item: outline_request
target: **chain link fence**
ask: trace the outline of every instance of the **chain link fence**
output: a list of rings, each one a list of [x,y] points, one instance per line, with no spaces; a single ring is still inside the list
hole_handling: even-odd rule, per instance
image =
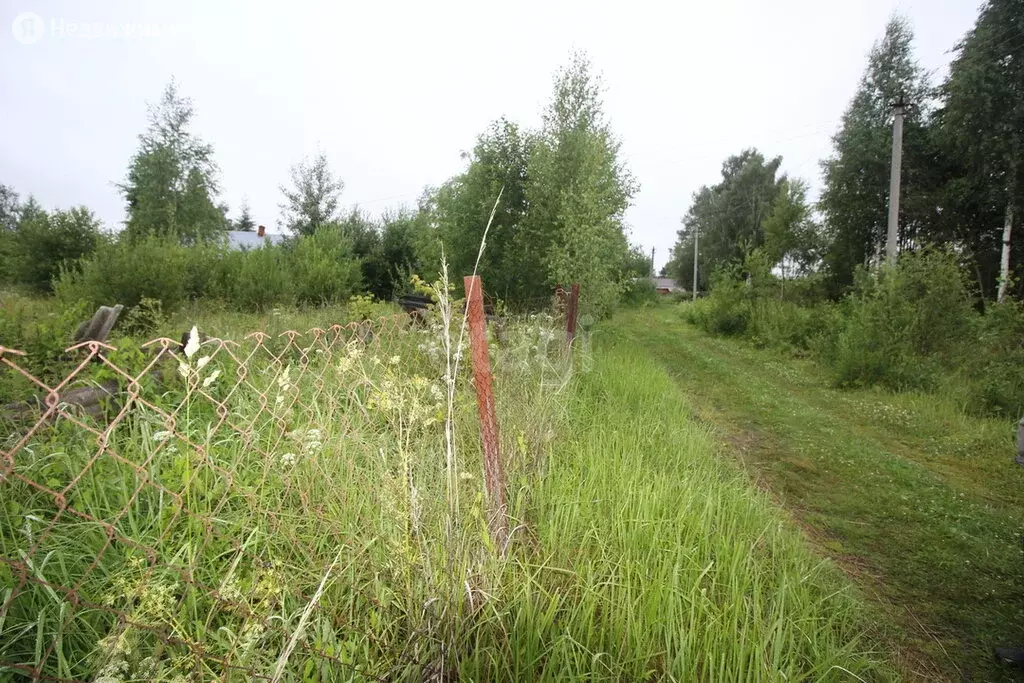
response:
[[[469,409],[451,425],[453,410],[472,404],[473,383],[467,366],[449,381],[437,325],[403,316],[272,336],[255,332],[240,340],[202,339],[195,329],[182,340],[163,339],[118,348],[93,341],[68,350],[78,362],[62,381],[50,387],[25,371],[21,352],[0,347],[0,372],[13,373],[34,389],[33,398],[0,408],[0,679],[27,680],[388,680],[398,677],[443,678],[443,623],[452,616],[430,596],[468,590],[469,604],[475,604],[468,569],[452,572],[451,559],[458,534],[475,544],[461,556],[478,558],[485,519],[472,505],[484,492],[479,452],[445,453],[445,425],[478,428]],[[507,357],[495,370],[528,373],[562,342],[554,316],[517,323],[502,321],[492,333]],[[401,588],[413,575],[424,587],[422,604],[410,605]],[[508,436],[521,449],[525,432]],[[470,349],[448,347],[458,359]],[[460,527],[450,521],[461,504]]]

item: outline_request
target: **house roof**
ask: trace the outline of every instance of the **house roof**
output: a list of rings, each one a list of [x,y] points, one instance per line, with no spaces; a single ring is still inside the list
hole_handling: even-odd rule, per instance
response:
[[[655,288],[658,289],[678,290],[682,288],[673,278],[663,277],[653,277]]]
[[[239,250],[256,249],[266,244],[273,245],[277,245],[282,243],[286,237],[286,235],[274,233],[265,233],[264,237],[259,237],[257,233],[253,231],[239,231],[235,230],[227,232],[228,247],[233,250]]]

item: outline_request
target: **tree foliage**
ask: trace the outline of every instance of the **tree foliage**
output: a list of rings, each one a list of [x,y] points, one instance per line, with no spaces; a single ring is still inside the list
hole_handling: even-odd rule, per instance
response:
[[[218,192],[217,167],[213,160],[213,148],[190,131],[195,112],[191,100],[179,94],[176,83],[172,80],[167,86],[159,103],[149,109],[149,128],[139,136],[140,147],[132,159],[126,180],[119,186],[126,202],[127,217],[125,225],[125,236],[131,240],[144,235],[170,237],[188,243],[214,237],[228,226],[224,210],[214,202]]]
[[[249,206],[247,200],[243,200],[238,219],[234,222],[233,229],[238,231],[251,232],[256,230],[256,224],[251,215],[251,211]]]
[[[291,187],[280,186],[286,200],[280,206],[282,214],[281,225],[296,235],[314,235],[319,228],[337,221],[339,201],[344,184],[340,178],[336,178],[330,169],[326,154],[320,151],[312,160],[304,160],[291,168]]]
[[[764,238],[764,252],[770,264],[779,266],[783,283],[788,273],[805,273],[811,270],[819,260],[821,243],[819,229],[812,217],[812,211],[807,199],[807,185],[803,180],[783,178],[781,186],[769,213],[763,222]]]
[[[938,115],[937,132],[951,165],[940,199],[946,209],[943,217],[947,236],[973,257],[980,285],[984,292],[995,293],[1004,222],[1015,215],[1019,225],[1024,201],[1024,4],[1017,0],[991,0],[982,7],[975,25],[958,45],[948,78],[942,88],[944,106]],[[1010,263],[1018,268],[1022,260],[1018,248]]]
[[[918,245],[936,211],[931,192],[933,164],[932,147],[927,126],[931,94],[925,72],[913,58],[913,31],[904,19],[894,16],[888,23],[883,38],[875,44],[869,55],[868,64],[857,91],[843,117],[840,130],[833,138],[833,156],[824,162],[824,186],[818,207],[824,213],[829,243],[824,258],[835,293],[852,285],[854,271],[881,250],[886,239],[894,105],[901,101],[907,104],[903,143],[903,176],[899,242],[902,249]]]
[[[444,245],[450,269],[455,273],[469,274],[473,271],[491,212],[495,211],[478,271],[486,278],[488,289],[505,299],[520,299],[532,294],[531,283],[521,276],[525,262],[521,248],[524,243],[522,232],[524,218],[527,212],[526,191],[529,158],[533,136],[514,123],[501,119],[491,124],[487,131],[479,136],[472,152],[466,155],[468,166],[464,172],[452,178],[432,193],[430,205],[437,228],[437,237]]]
[[[767,159],[757,149],[749,149],[727,159],[723,164],[720,182],[713,186],[703,186],[694,195],[692,204],[683,220],[672,255],[672,275],[683,283],[690,284],[693,278],[694,235],[699,232],[698,242],[699,248],[698,276],[701,289],[706,288],[714,271],[743,262],[747,254],[763,245],[765,241],[764,221],[771,215],[777,200],[787,186],[785,176],[778,175],[782,157]]]
[[[575,55],[568,66],[556,76],[553,98],[547,109],[529,157],[525,197],[528,207],[518,243],[522,261],[520,272],[527,297],[548,295],[555,284],[578,282],[586,293],[587,305],[598,313],[606,313],[616,301],[622,286],[621,271],[628,249],[623,217],[639,187],[620,158],[620,142],[613,134],[603,113],[600,80],[592,73],[589,61],[583,55]]]

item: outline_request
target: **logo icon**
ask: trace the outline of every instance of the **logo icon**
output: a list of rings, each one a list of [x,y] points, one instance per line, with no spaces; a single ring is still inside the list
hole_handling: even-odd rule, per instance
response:
[[[15,40],[23,44],[33,44],[42,39],[45,29],[45,24],[44,20],[40,15],[33,12],[22,12],[16,16],[12,24],[12,30]]]

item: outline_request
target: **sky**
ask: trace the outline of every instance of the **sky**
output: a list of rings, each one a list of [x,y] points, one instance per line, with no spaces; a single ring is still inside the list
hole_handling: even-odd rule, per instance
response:
[[[426,186],[437,186],[466,166],[462,157],[492,120],[503,117],[535,128],[552,93],[553,76],[575,50],[585,51],[603,80],[605,112],[640,190],[626,216],[631,238],[664,264],[695,190],[718,181],[722,160],[750,146],[783,158],[783,171],[810,181],[813,196],[821,188],[819,161],[830,154],[832,136],[863,72],[868,52],[894,11],[909,19],[916,33],[916,58],[937,79],[944,77],[952,47],[974,23],[980,0],[713,0],[670,2],[567,2],[528,0],[512,3],[456,2],[352,2],[178,0],[174,3],[139,0],[78,1],[0,0],[0,182],[52,209],[86,204],[112,230],[124,221],[124,202],[117,189],[146,125],[147,103],[156,102],[172,76],[197,109],[193,130],[214,147],[222,191],[233,217],[246,198],[255,221],[277,231],[281,190],[293,164],[322,151],[346,185],[340,202],[375,213],[416,201]]]

